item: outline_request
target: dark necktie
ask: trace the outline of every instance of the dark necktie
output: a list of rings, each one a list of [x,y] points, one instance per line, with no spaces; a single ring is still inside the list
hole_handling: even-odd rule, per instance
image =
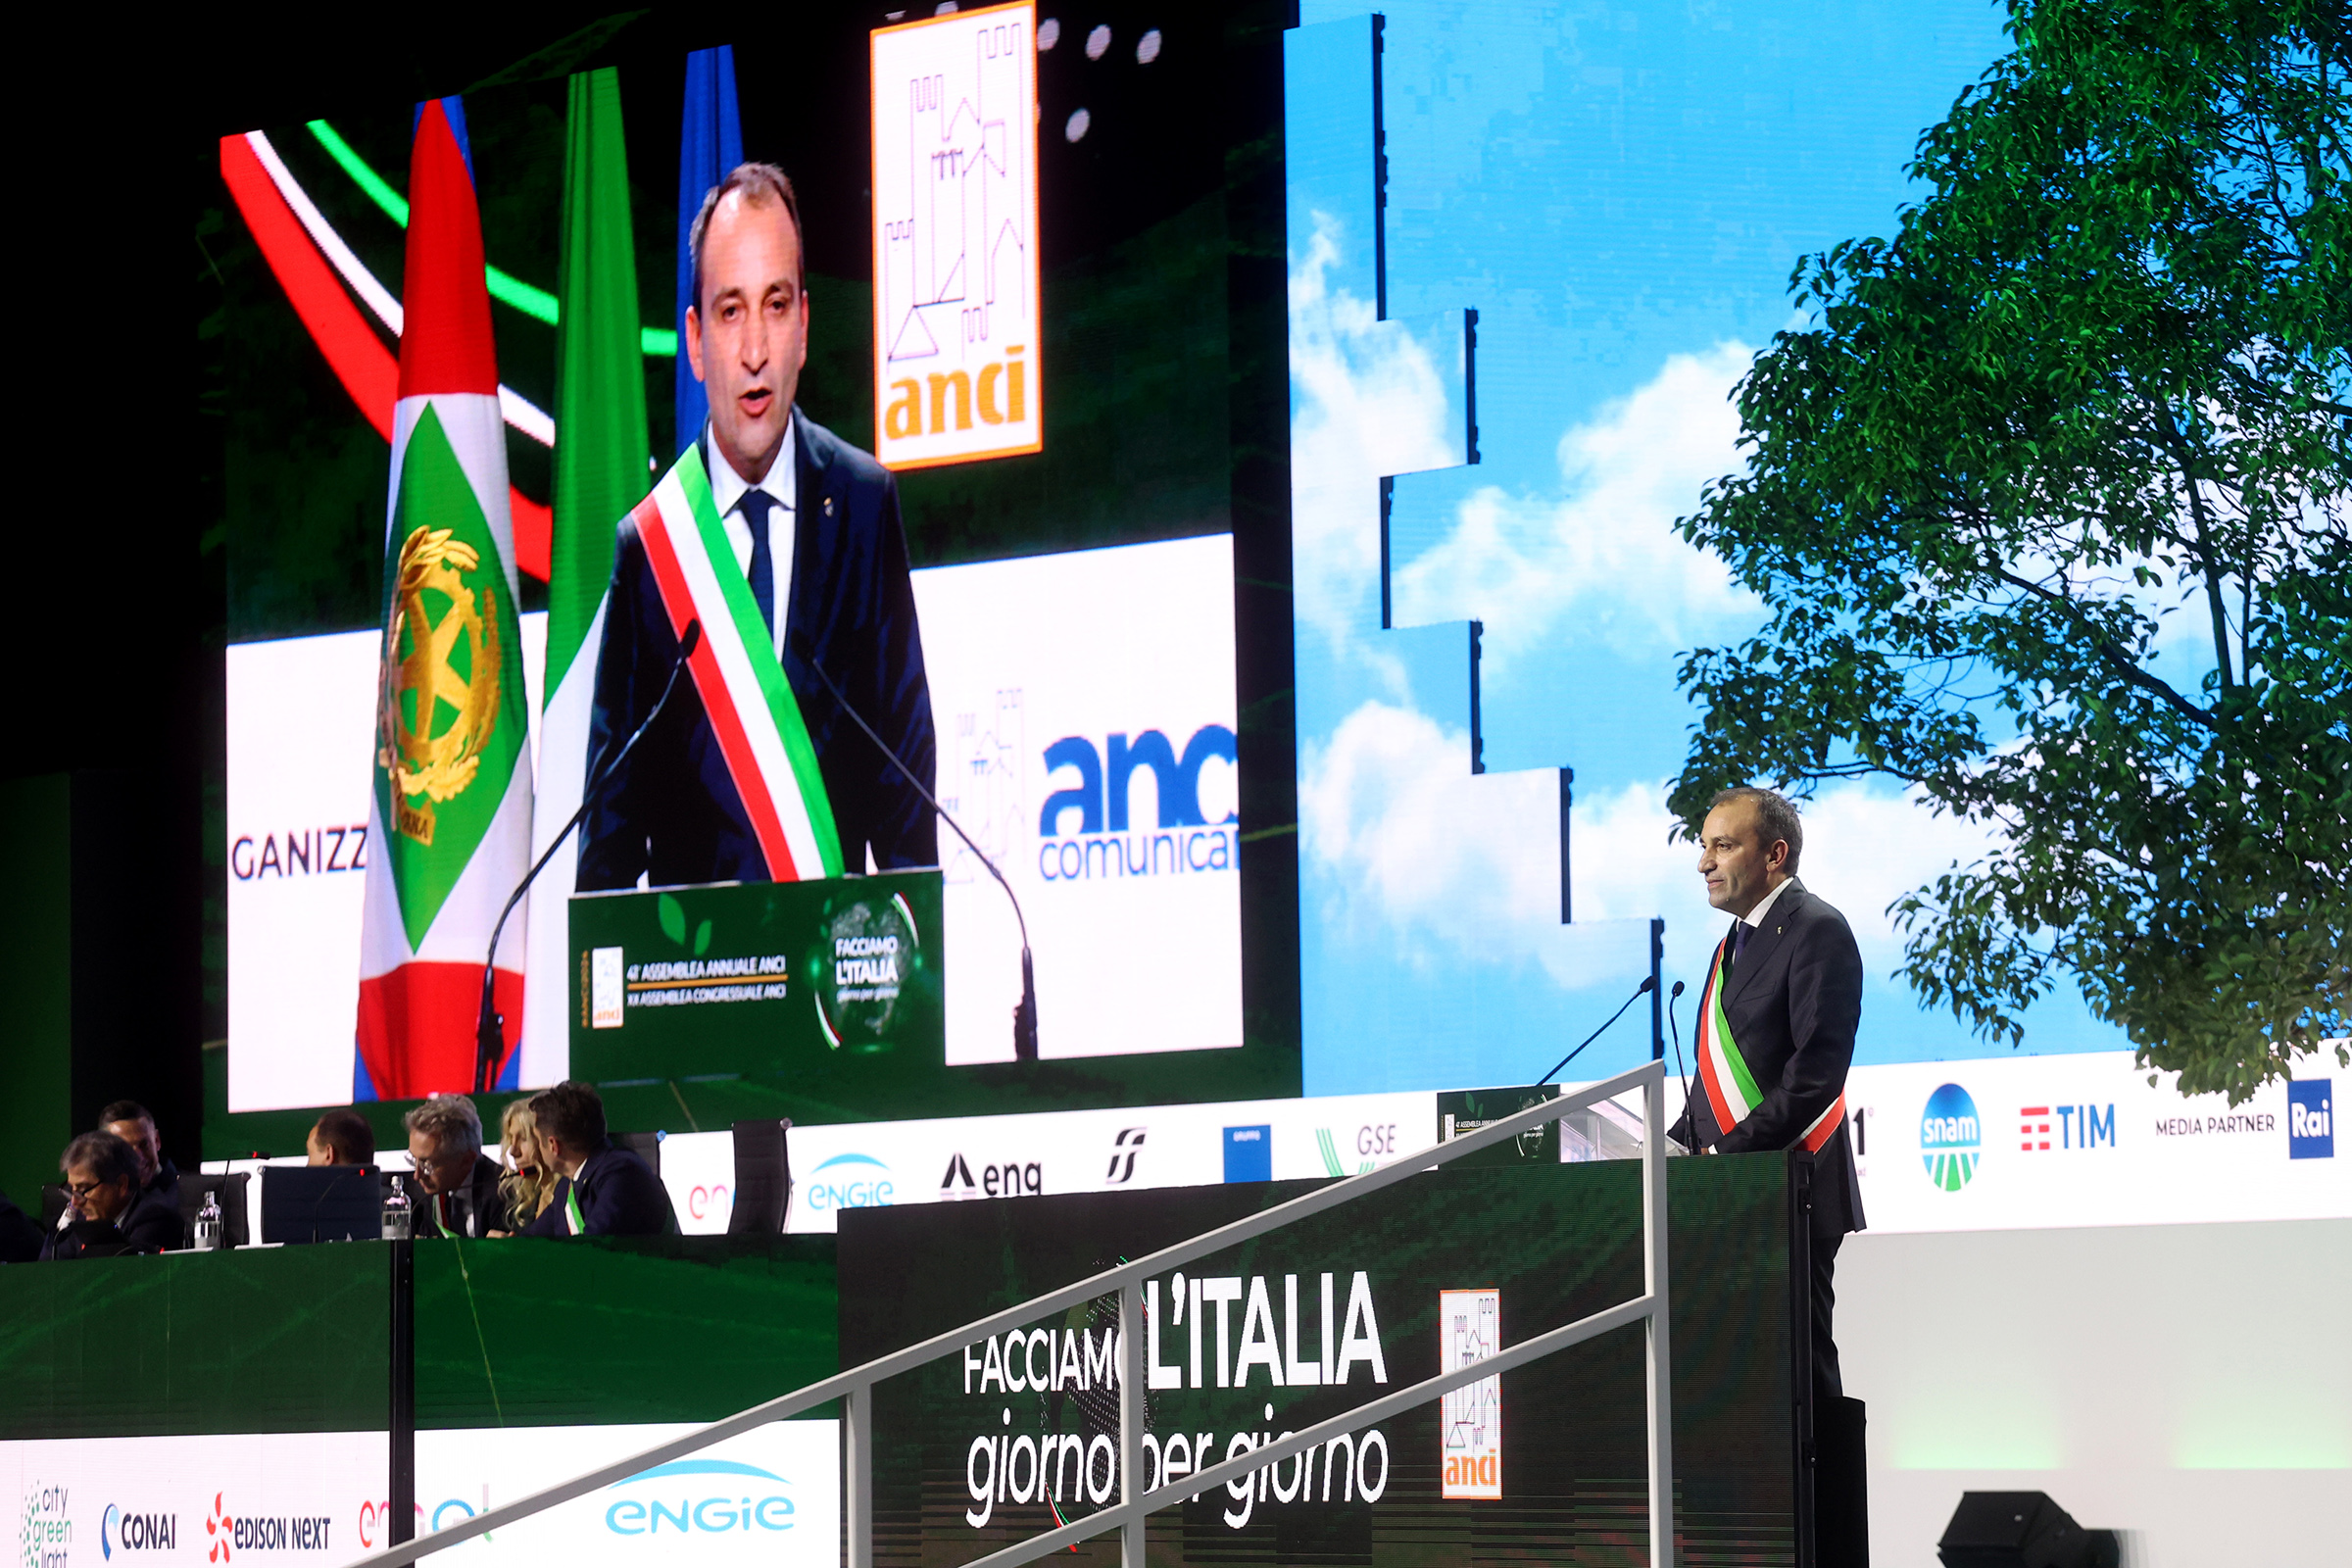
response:
[[[751,590],[772,643],[775,625],[773,564],[769,526],[770,512],[778,503],[761,489],[754,488],[745,492],[739,507],[751,531],[752,547],[748,577]]]
[[[1730,958],[1727,964],[1727,975],[1735,968],[1755,928],[1743,920],[1736,920],[1730,948]]]

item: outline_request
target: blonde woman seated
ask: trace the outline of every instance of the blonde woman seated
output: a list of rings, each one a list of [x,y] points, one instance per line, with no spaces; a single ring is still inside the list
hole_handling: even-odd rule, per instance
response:
[[[511,1101],[503,1112],[501,1124],[501,1162],[505,1172],[499,1184],[512,1230],[492,1231],[491,1236],[510,1236],[538,1217],[554,1200],[563,1177],[548,1164],[539,1147],[528,1096]]]

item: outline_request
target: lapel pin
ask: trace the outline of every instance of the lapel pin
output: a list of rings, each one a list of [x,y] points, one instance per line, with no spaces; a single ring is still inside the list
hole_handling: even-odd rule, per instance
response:
[[[828,495],[823,500],[823,510],[828,516],[832,515],[834,511],[834,502],[832,497]]]

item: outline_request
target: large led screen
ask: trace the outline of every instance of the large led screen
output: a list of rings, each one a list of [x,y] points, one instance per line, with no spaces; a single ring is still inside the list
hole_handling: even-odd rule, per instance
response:
[[[1017,3],[922,17],[855,11],[721,48],[643,24],[576,68],[420,103],[359,102],[223,139],[219,150],[229,595],[226,701],[228,1106],[231,1112],[552,1083],[591,1060],[598,1079],[633,1080],[632,1039],[661,1038],[660,1075],[829,1076],[812,1119],[953,1109],[940,1072],[1029,1059],[1200,1057],[1152,1099],[1297,1091],[1296,1035],[1244,1020],[1245,889],[1295,841],[1252,847],[1242,818],[1246,662],[1235,615],[1251,550],[1283,552],[1280,465],[1247,496],[1246,409],[1280,406],[1278,317],[1236,290],[1235,249],[1265,249],[1272,206],[1236,203],[1250,159],[1272,159],[1279,32],[1220,17],[1060,21]],[[683,914],[686,887],[793,883],[808,889],[749,922]],[[473,1024],[493,931],[492,993],[504,1029],[478,1051]],[[1141,1092],[1111,1072],[1062,1096],[1113,1102]],[[1269,904],[1262,952],[1295,944],[1295,912]],[[506,897],[542,855],[546,870],[500,928]],[[1025,954],[1034,970],[1034,1030],[1020,1028]]]

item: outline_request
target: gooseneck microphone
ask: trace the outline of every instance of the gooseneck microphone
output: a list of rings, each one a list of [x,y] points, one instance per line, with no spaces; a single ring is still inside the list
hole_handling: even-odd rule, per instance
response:
[[[1678,1073],[1685,1090],[1685,1115],[1689,1114],[1690,1090],[1688,1073],[1684,1066],[1683,1055],[1679,1036],[1679,1026],[1674,1013],[1674,1005],[1687,989],[1686,983],[1678,979],[1674,984],[1669,994],[1667,1008],[1668,1020],[1673,1034]]]
[[[702,637],[701,621],[696,617],[688,622],[666,681],[655,705],[628,739],[583,789],[579,807],[525,874],[508,900],[495,926],[486,956],[477,1017],[475,1093],[492,1093],[497,1065],[504,1053],[503,1018],[494,1008],[494,959],[506,922],[554,854],[580,823],[602,790],[619,770],[621,764],[662,714]]]
[[[1038,1059],[1037,1008],[1032,956],[1024,916],[1013,889],[999,867],[941,804],[931,790],[855,708],[821,665],[797,646],[789,648],[794,658],[814,674],[836,703],[975,856],[1004,891],[1011,904],[1021,935],[1022,995],[1013,1014],[1015,1060],[1032,1061]]]
[[[1605,1021],[1541,1078],[1536,1082],[1539,1088],[1558,1074],[1588,1047],[1619,1019],[1635,1001],[1654,990],[1656,983],[1655,976],[1645,976],[1626,1002]]]

